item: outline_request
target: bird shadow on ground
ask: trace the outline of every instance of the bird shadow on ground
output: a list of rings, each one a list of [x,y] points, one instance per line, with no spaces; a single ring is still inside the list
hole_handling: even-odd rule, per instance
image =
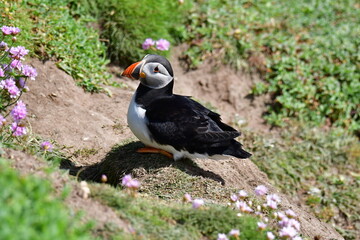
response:
[[[223,185],[225,184],[224,178],[210,171],[205,170],[197,166],[196,163],[189,159],[183,159],[176,161],[159,154],[151,154],[137,153],[136,150],[145,146],[140,142],[133,142],[122,145],[116,145],[105,157],[101,162],[87,166],[76,166],[69,160],[63,160],[61,163],[60,168],[69,170],[69,174],[76,176],[82,180],[88,180],[97,182],[101,182],[103,174],[107,176],[107,183],[115,186],[120,183],[122,177],[126,174],[130,174],[136,169],[143,168],[148,172],[167,167],[174,167],[190,175],[197,176],[201,176],[219,182]]]

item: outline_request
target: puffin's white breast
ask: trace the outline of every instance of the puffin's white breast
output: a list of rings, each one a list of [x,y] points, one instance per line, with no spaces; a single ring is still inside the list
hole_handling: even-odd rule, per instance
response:
[[[145,115],[146,111],[145,109],[140,106],[136,104],[135,100],[136,94],[134,94],[131,101],[128,109],[127,120],[129,126],[131,130],[137,138],[145,144],[151,146],[151,141],[150,134],[147,125],[147,120]]]

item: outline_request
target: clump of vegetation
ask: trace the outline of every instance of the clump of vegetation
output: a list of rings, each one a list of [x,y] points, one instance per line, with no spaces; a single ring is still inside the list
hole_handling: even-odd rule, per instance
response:
[[[211,239],[216,239],[219,233],[225,232],[227,233],[232,229],[240,229],[241,235],[241,239],[266,239],[265,233],[258,229],[257,224],[258,218],[254,216],[248,215],[238,217],[235,211],[229,207],[212,204],[195,208],[188,204],[173,203],[169,202],[156,200],[156,201],[146,198],[139,197],[134,197],[118,190],[101,185],[92,185],[91,190],[92,196],[98,199],[117,210],[117,213],[123,218],[128,220],[134,228],[133,234],[138,237],[143,237],[147,239],[198,239],[205,236]]]
[[[106,64],[110,62],[106,58],[106,48],[104,44],[99,41],[99,33],[94,29],[87,26],[96,20],[85,14],[74,16],[76,13],[72,13],[67,5],[71,1],[28,0],[19,2],[7,2],[0,1],[0,8],[5,10],[0,24],[10,24],[19,26],[24,32],[24,38],[19,42],[28,48],[33,50],[33,55],[45,60],[51,59],[56,61],[58,67],[62,69],[74,78],[78,84],[88,91],[93,92],[101,91],[104,84],[109,84],[110,74],[106,73]]]
[[[299,127],[287,131],[283,131],[280,138],[265,138],[257,136],[252,139],[254,156],[251,158],[258,167],[266,173],[275,186],[280,188],[289,195],[310,207],[315,215],[326,222],[330,222],[337,226],[337,230],[347,239],[353,239],[356,235],[358,230],[356,224],[360,219],[360,215],[358,199],[360,192],[359,172],[355,169],[360,169],[360,145],[357,139],[350,133],[342,129],[333,129],[326,132],[317,128],[311,129]]]
[[[0,207],[1,211],[0,218],[2,225],[0,232],[0,239],[58,239],[93,239],[88,233],[91,228],[90,224],[81,224],[79,217],[69,217],[69,213],[60,198],[54,197],[52,189],[48,181],[30,176],[23,177],[16,173],[13,169],[8,166],[8,162],[4,159],[0,157],[0,183],[2,187],[0,189]]]
[[[124,66],[139,60],[145,55],[149,53],[154,53],[167,56],[169,55],[169,51],[160,51],[157,49],[143,49],[142,44],[147,38],[151,38],[155,40],[161,39],[165,39],[174,44],[176,41],[176,34],[174,34],[183,21],[186,14],[186,9],[188,9],[189,1],[185,1],[183,5],[176,1],[167,1],[145,0],[136,1],[126,0],[108,0],[104,1],[94,0],[83,0],[74,2],[73,8],[82,7],[86,8],[89,12],[97,17],[100,24],[102,38],[105,39],[108,47],[108,55],[113,61],[118,62]]]
[[[187,24],[183,27],[182,40],[190,44],[185,56],[191,66],[196,66],[206,59],[217,59],[238,68],[254,66],[263,74],[266,81],[255,86],[253,93],[258,94],[271,93],[274,104],[269,107],[269,114],[265,117],[270,123],[283,126],[285,118],[292,117],[315,124],[323,124],[327,123],[355,130],[360,129],[359,95],[360,95],[359,37],[360,31],[358,27],[360,10],[358,3],[353,0],[343,2],[325,1],[321,2],[315,1],[271,1],[250,2],[246,1],[225,1],[211,0],[209,1],[197,1],[187,18]]]

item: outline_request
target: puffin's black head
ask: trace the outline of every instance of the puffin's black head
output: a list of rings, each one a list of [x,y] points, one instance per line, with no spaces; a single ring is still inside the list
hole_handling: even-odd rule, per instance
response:
[[[163,57],[158,55],[148,54],[139,62],[133,64],[126,68],[122,75],[132,79],[139,80],[141,81],[141,83],[151,88],[159,89],[169,84],[173,79],[173,71],[170,63],[167,59]]]

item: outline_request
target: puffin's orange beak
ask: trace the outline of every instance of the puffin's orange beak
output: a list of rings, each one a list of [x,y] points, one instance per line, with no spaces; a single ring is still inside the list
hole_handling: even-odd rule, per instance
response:
[[[124,76],[135,80],[139,79],[141,64],[142,66],[143,61],[139,61],[139,62],[134,63],[130,65],[130,66],[126,68],[122,74],[122,76]]]

